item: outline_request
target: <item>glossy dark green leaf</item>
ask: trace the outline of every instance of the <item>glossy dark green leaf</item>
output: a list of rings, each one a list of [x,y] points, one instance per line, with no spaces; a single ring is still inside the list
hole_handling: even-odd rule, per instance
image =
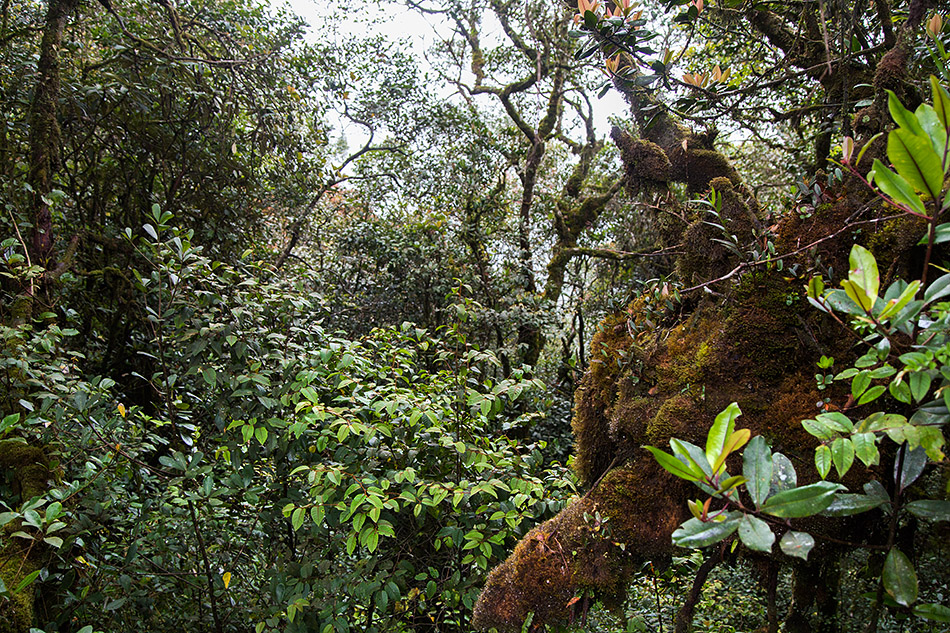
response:
[[[784,534],[779,544],[782,552],[789,556],[796,557],[807,560],[809,554],[815,544],[814,538],[808,533],[792,531],[790,530]]]
[[[901,450],[904,453],[900,476],[898,478],[898,469],[901,464],[900,452],[895,458],[894,469],[894,481],[898,484],[899,490],[903,491],[915,482],[922,472],[927,462],[927,457],[925,449],[921,446],[909,451],[905,445]]]
[[[757,436],[751,439],[743,454],[743,475],[746,479],[746,487],[756,507],[758,507],[764,502],[768,495],[772,477],[772,457],[771,452],[763,436]]]
[[[939,622],[950,623],[950,607],[943,605],[931,603],[915,605],[912,611],[915,616]]]
[[[772,455],[773,465],[772,479],[770,487],[770,494],[774,494],[781,491],[793,488],[797,485],[797,474],[793,465],[789,459],[782,453],[777,452]]]
[[[882,575],[884,587],[888,594],[899,604],[903,606],[908,606],[916,601],[918,596],[918,581],[915,569],[909,559],[898,548],[892,548],[889,552],[885,561]]]
[[[796,488],[777,493],[766,500],[762,507],[762,511],[773,516],[784,518],[794,518],[814,515],[823,511],[833,502],[835,493],[843,488],[840,484],[824,481]]]
[[[705,547],[720,541],[735,532],[738,528],[741,515],[737,513],[727,513],[724,520],[703,522],[695,518],[691,518],[680,526],[672,535],[673,543],[681,547],[696,548]]]
[[[908,511],[918,517],[938,521],[950,521],[950,501],[936,500],[919,500],[908,503],[905,507]]]
[[[750,549],[757,551],[770,552],[775,540],[775,536],[766,522],[754,516],[747,514],[743,514],[740,520],[738,530],[739,536],[743,544]]]
[[[863,513],[879,507],[888,501],[875,496],[860,494],[838,494],[832,503],[822,514],[826,516],[846,516]]]

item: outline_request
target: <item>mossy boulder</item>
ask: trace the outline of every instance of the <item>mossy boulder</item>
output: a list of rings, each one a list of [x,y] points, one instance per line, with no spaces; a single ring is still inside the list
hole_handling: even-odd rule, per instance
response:
[[[5,485],[11,489],[15,498],[5,499],[7,505],[16,506],[21,502],[46,493],[51,475],[49,462],[44,450],[17,440],[0,441],[0,470],[6,474]],[[5,538],[3,547],[0,551],[0,576],[8,590],[12,591],[27,576],[38,568],[37,557],[42,554],[42,548],[25,549],[20,538]],[[0,620],[0,633],[27,633],[33,625],[34,615],[35,587],[31,585],[16,593],[7,602],[0,602],[3,616]],[[7,534],[20,529],[19,521],[6,524],[4,529]]]

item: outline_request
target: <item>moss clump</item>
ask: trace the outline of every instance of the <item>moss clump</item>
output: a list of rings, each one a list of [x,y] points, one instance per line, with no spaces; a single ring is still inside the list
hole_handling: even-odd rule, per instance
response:
[[[16,440],[0,441],[0,469],[8,475],[7,483],[21,500],[27,500],[45,493],[50,477],[49,463],[43,450]],[[0,553],[0,577],[8,589],[12,590],[28,575],[36,569],[28,551],[17,544],[17,539],[9,539]],[[30,630],[33,622],[34,588],[30,586],[15,594],[4,606],[0,633],[24,633]],[[12,523],[7,525],[8,531],[17,527]],[[16,500],[7,500],[8,504],[15,504]]]
[[[607,318],[592,339],[590,369],[582,381],[575,394],[575,414],[572,425],[578,448],[573,465],[582,482],[589,485],[598,479],[614,460],[616,447],[610,436],[608,412],[611,403],[616,399],[617,381],[625,365],[631,342],[628,332],[626,315],[618,314]]]
[[[557,516],[530,531],[518,544],[510,557],[491,572],[473,613],[473,626],[479,629],[496,628],[502,631],[518,631],[529,614],[533,612],[537,621],[542,622],[566,619],[571,611],[570,601],[579,589],[584,579],[576,574],[586,566],[593,538],[590,527],[584,519],[584,515],[593,512],[593,507],[586,497],[574,501]]]
[[[624,555],[640,559],[650,559],[668,556],[674,549],[670,536],[677,526],[687,518],[688,512],[685,502],[691,492],[689,483],[675,477],[663,470],[647,451],[641,449],[625,466],[613,470],[605,476],[601,484],[589,494],[592,502],[609,521],[611,539],[625,544]]]
[[[35,598],[34,587],[31,585],[19,592],[13,594],[9,601],[3,604],[2,615],[0,619],[0,633],[27,633],[33,625],[34,615],[34,602]],[[11,542],[6,545],[0,552],[0,577],[10,592],[17,587],[22,580],[36,569],[22,548]]]
[[[615,126],[611,132],[611,137],[621,151],[622,161],[625,167],[625,183],[628,191],[633,195],[645,187],[649,188],[664,185],[670,180],[672,172],[672,165],[666,153],[659,145],[649,140],[635,138]]]
[[[699,442],[705,433],[704,429],[707,425],[706,416],[695,400],[684,394],[678,394],[665,400],[657,413],[647,425],[645,440],[650,445],[665,447],[671,438],[675,437],[693,442]]]
[[[692,194],[699,194],[707,191],[712,180],[719,178],[724,178],[737,186],[741,181],[738,173],[725,156],[711,149],[697,149],[687,144],[687,149],[679,147],[670,153],[670,160],[672,164],[672,180],[686,183],[688,192]]]
[[[14,493],[20,496],[21,500],[27,500],[45,493],[51,475],[48,461],[42,449],[14,440],[0,441],[0,467],[12,478],[10,482]]]
[[[719,193],[721,203],[718,219],[706,214],[699,216],[688,227],[683,236],[683,253],[677,260],[677,271],[685,283],[695,285],[723,276],[735,267],[739,260],[738,255],[718,240],[729,240],[731,235],[735,237],[737,246],[748,244],[755,238],[754,227],[758,220],[754,213],[742,198],[731,180],[724,177],[717,177],[706,182]],[[710,221],[720,224],[726,231],[712,225]]]

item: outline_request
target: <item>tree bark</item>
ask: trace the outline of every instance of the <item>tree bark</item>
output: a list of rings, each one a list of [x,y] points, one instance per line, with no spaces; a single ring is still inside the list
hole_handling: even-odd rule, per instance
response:
[[[30,220],[33,226],[29,245],[32,262],[45,268],[50,267],[54,240],[54,229],[48,197],[53,187],[53,177],[59,161],[60,131],[57,117],[61,83],[60,54],[64,32],[68,20],[79,4],[79,0],[48,0],[48,8],[38,62],[38,79],[30,114],[30,160],[29,183],[32,188],[30,212]]]

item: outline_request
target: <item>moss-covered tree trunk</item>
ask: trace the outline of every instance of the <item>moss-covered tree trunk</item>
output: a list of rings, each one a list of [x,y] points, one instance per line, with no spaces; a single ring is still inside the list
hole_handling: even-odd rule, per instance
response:
[[[61,81],[60,63],[63,37],[68,19],[78,6],[80,0],[49,0],[37,68],[38,77],[30,113],[30,157],[29,182],[32,189],[29,214],[32,230],[28,246],[31,262],[48,270],[53,264],[54,229],[49,197],[53,187],[54,177],[59,161],[59,151],[61,143],[58,116]],[[35,289],[28,289],[29,296],[35,297]]]

